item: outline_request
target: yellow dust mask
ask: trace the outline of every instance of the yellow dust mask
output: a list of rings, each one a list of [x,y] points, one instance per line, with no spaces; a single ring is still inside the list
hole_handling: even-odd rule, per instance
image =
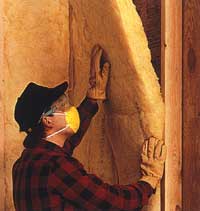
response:
[[[76,107],[72,106],[68,108],[67,111],[66,111],[62,113],[54,112],[53,115],[65,115],[66,125],[65,127],[61,129],[46,137],[46,138],[50,138],[50,137],[55,135],[61,132],[69,127],[73,130],[74,134],[75,133],[78,131],[80,124],[80,120],[79,113]]]
[[[80,125],[80,119],[78,111],[76,108],[77,107],[71,106],[68,111],[65,112],[65,116],[66,122],[69,126],[74,132],[75,134],[78,130]]]

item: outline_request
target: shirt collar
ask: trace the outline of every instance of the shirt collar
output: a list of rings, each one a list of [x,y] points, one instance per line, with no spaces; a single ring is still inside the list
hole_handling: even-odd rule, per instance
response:
[[[57,152],[68,153],[66,154],[72,155],[72,146],[70,142],[66,140],[63,147],[61,147],[58,145],[45,139],[41,139],[41,140],[37,146],[37,147],[46,149],[47,150]]]

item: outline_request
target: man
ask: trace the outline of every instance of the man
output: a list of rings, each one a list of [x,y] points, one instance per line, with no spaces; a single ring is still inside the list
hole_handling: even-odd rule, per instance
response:
[[[141,165],[142,175],[141,179],[137,183],[126,185],[121,185],[117,184],[113,185],[104,182],[96,175],[87,173],[82,164],[76,159],[72,155],[74,148],[80,144],[81,140],[88,128],[93,117],[98,111],[97,99],[106,100],[106,87],[109,74],[110,66],[109,62],[105,62],[100,70],[100,62],[102,57],[103,51],[100,46],[95,46],[92,53],[91,66],[91,72],[90,85],[85,98],[77,109],[69,103],[66,92],[68,84],[65,82],[53,88],[49,88],[30,83],[25,89],[22,94],[18,99],[15,109],[15,118],[20,127],[20,131],[24,131],[28,134],[24,141],[25,148],[20,157],[13,166],[13,194],[15,209],[18,211],[51,211],[74,210],[89,210],[93,211],[102,210],[139,210],[148,202],[148,198],[152,195],[163,174],[164,163],[166,152],[165,146],[162,141],[152,138],[144,142],[142,152],[142,161]]]

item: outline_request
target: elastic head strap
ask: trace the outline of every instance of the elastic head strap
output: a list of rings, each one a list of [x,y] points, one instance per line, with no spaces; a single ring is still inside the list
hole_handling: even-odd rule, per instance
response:
[[[59,130],[54,133],[51,134],[44,138],[48,138],[47,139],[63,131],[69,127],[69,125],[67,125],[67,126]]]

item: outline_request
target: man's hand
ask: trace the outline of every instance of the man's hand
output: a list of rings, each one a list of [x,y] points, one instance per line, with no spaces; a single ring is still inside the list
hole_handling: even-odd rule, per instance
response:
[[[164,163],[166,159],[166,146],[163,141],[161,141],[155,138],[151,137],[150,139],[145,141],[142,148],[141,159],[142,157],[141,170],[142,176],[140,180],[148,183],[155,189],[158,184],[160,181],[163,175],[164,167]]]
[[[87,97],[92,99],[96,99],[103,100],[107,98],[106,95],[106,89],[109,75],[110,69],[110,64],[107,58],[105,58],[105,53],[102,48],[98,45],[97,45],[93,48],[91,56],[90,77],[89,80],[89,87],[87,93]],[[103,64],[102,69],[100,68],[100,64],[101,60],[102,56],[104,61]]]

